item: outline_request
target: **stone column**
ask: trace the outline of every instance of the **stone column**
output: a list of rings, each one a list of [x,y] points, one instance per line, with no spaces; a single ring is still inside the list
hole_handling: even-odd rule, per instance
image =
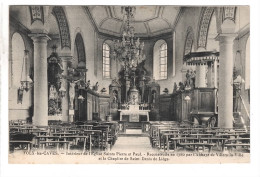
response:
[[[200,88],[202,87],[203,88],[207,87],[206,86],[206,66],[208,65],[196,65],[196,76],[195,83],[195,87]]]
[[[208,88],[212,88],[213,87],[212,80],[213,65],[211,62],[208,66],[207,77],[207,86]]]
[[[235,35],[233,34],[220,34],[219,37],[220,50],[219,63],[219,84],[218,105],[218,127],[223,128],[232,128],[233,126],[233,89],[232,85],[233,77],[233,40],[235,39]]]
[[[64,77],[62,80],[62,85],[66,90],[65,96],[62,99],[62,122],[69,122],[69,89],[68,82]],[[60,56],[60,57],[62,61],[63,73],[61,73],[65,76],[69,75],[68,74],[68,61],[70,61],[72,57],[70,56]]]
[[[34,113],[33,118],[32,120],[34,125],[39,126],[47,126],[48,124],[48,88],[47,67],[47,41],[51,39],[45,34],[31,34],[30,37],[32,38],[34,46]]]

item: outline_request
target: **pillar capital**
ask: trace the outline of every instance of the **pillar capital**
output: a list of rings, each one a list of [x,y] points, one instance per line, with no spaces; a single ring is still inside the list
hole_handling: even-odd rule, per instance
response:
[[[237,34],[233,33],[220,33],[222,34],[218,34],[218,35],[215,39],[215,40],[220,42],[221,43],[233,43],[234,40],[237,36]]]
[[[52,40],[51,39],[46,33],[34,33],[27,35],[32,38],[31,39],[35,42],[33,43],[47,43],[48,40]]]

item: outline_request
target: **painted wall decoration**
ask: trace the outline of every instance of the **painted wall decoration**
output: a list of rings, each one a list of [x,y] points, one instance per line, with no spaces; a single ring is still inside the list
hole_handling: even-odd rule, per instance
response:
[[[41,6],[29,6],[31,17],[31,24],[33,24],[33,22],[38,20],[42,22],[44,25],[44,14],[43,7]]]
[[[233,20],[235,23],[236,8],[237,7],[233,7],[231,6],[229,7],[223,7],[223,14],[222,21],[225,21],[227,19]]]
[[[202,13],[199,27],[198,44],[198,48],[200,48],[201,47],[206,49],[207,41],[208,32],[211,19],[212,15],[214,11],[214,7],[208,7],[203,9],[202,8]]]
[[[60,32],[61,44],[61,46],[62,48],[67,47],[71,49],[71,45],[70,34],[69,27],[65,13],[62,7],[58,6],[55,6],[53,9],[53,13],[57,20]]]

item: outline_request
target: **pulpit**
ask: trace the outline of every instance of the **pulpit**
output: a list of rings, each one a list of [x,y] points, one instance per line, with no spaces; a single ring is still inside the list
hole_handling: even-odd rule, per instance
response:
[[[199,124],[202,125],[208,125],[213,127],[216,125],[217,121],[217,89],[215,88],[195,88],[191,93],[191,111],[190,113],[191,121],[193,121],[196,119]]]

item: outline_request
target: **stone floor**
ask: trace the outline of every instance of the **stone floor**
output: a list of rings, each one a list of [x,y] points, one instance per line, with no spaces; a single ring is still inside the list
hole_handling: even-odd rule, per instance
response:
[[[121,151],[130,152],[135,151],[140,152],[155,151],[159,151],[154,149],[153,149],[150,144],[150,141],[148,137],[147,137],[129,136],[125,137],[118,137],[118,138],[114,146],[113,145],[112,151],[116,152]]]
[[[140,129],[126,129],[126,134],[142,134],[142,130]]]

